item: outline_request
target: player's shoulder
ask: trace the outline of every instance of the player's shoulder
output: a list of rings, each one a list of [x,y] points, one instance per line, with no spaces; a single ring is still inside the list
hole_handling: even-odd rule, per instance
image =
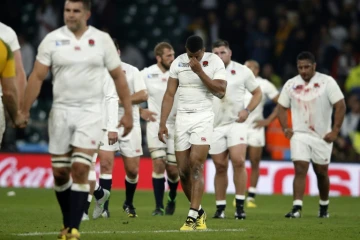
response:
[[[7,35],[11,35],[16,36],[16,34],[14,30],[9,26],[0,22],[0,30],[1,34],[5,36]],[[4,41],[5,43],[5,40]]]
[[[93,26],[89,26],[90,34],[91,35],[95,37],[106,38],[111,38],[109,34],[109,33],[103,31],[98,29],[97,28]]]
[[[157,64],[153,64],[153,65],[146,67],[139,72],[144,73],[152,73],[160,71],[159,70],[159,66],[158,68]]]
[[[130,64],[126,63],[122,61],[121,64],[122,69],[126,71],[126,72],[130,72],[134,73],[139,72],[139,69],[136,67]]]
[[[274,84],[269,80],[265,78],[263,78],[259,76],[257,77],[256,78],[256,79],[259,83],[260,85],[269,86],[274,86]]]
[[[329,81],[329,82],[331,81],[335,81],[335,80],[332,76],[318,72],[316,72],[314,78],[315,76],[316,80],[320,80]]]
[[[249,76],[249,75],[255,78],[255,77],[252,71],[246,66],[240,63],[235,61],[231,61],[230,63],[233,70],[234,70],[242,74],[243,75]]]

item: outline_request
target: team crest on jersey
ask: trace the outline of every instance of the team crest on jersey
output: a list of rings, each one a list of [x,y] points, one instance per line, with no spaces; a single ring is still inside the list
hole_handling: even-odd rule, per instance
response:
[[[56,40],[55,42],[56,46],[60,46],[69,45],[70,44],[70,40]]]
[[[314,88],[319,88],[321,86],[317,83],[314,83]]]
[[[231,70],[231,74],[234,75],[236,74],[236,71],[235,70]]]
[[[205,137],[201,137],[201,141],[204,142],[206,142],[206,138]]]
[[[88,43],[89,41],[89,46],[91,46],[91,47],[95,45],[95,41],[93,39],[89,39]]]
[[[159,74],[148,74],[147,77],[150,78],[158,78]]]
[[[208,65],[208,61],[204,61],[203,63],[203,67],[207,67]]]
[[[189,63],[183,63],[179,62],[178,67],[189,67]]]

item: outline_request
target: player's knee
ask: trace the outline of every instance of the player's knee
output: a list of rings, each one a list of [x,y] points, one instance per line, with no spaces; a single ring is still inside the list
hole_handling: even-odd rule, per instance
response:
[[[172,179],[173,180],[178,179],[179,175],[179,171],[177,167],[177,166],[172,165],[168,165],[166,169],[167,174],[168,178]]]
[[[138,176],[138,171],[139,169],[136,165],[136,167],[134,166],[126,170],[126,174],[129,178],[133,179],[136,178],[137,174]]]
[[[69,181],[70,177],[70,169],[66,168],[55,168],[57,169],[53,169],[53,171],[54,181],[56,186],[60,186],[65,184]]]
[[[189,170],[179,169],[179,177],[183,180],[188,180],[189,176],[190,176],[190,172]]]
[[[299,165],[295,167],[295,174],[298,176],[306,176],[308,169],[309,168]]]
[[[159,158],[155,160],[153,160],[153,172],[154,172],[158,174],[164,173],[164,172],[166,168],[166,163],[163,158]]]
[[[245,168],[245,157],[240,156],[238,157],[232,161],[232,164],[234,168]]]
[[[217,162],[216,164],[215,162],[216,173],[219,174],[223,174],[227,173],[228,166],[227,162]]]
[[[326,170],[319,170],[315,171],[315,173],[318,179],[323,179],[328,177],[328,171]]]

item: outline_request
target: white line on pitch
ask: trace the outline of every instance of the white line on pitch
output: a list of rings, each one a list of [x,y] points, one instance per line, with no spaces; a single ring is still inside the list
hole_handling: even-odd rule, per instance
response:
[[[202,232],[241,232],[246,230],[244,229],[238,228],[240,229],[211,229],[196,231],[189,231],[169,230],[165,230],[145,231],[95,231],[81,232],[81,234],[132,234],[151,233],[174,233],[193,232],[197,232],[195,233]],[[28,232],[30,233],[25,233],[13,234],[13,235],[26,237],[27,236],[34,236],[51,235],[55,235],[59,233],[60,232]]]

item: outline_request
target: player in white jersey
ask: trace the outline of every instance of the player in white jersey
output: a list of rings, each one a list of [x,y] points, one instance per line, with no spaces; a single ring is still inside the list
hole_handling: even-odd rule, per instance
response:
[[[17,94],[19,107],[21,108],[23,104],[24,98],[24,93],[26,85],[26,76],[25,71],[23,65],[21,51],[20,52],[20,47],[17,36],[14,30],[10,27],[0,22],[0,37],[3,41],[9,45],[11,50],[12,50],[15,62],[16,74],[15,81],[15,85],[17,89]],[[1,86],[0,87],[0,96],[2,95]]]
[[[245,122],[248,117],[250,112],[254,110],[261,100],[262,94],[260,87],[250,69],[243,65],[231,60],[232,53],[228,42],[224,40],[218,40],[213,44],[212,49],[213,53],[219,56],[226,66],[227,90],[224,98],[222,100],[214,98],[213,107],[215,115],[214,130],[209,152],[214,162],[216,170],[214,183],[215,185],[216,211],[213,218],[225,218],[226,198],[226,191],[228,182],[227,170],[228,168],[229,156],[232,162],[234,175],[236,209],[235,214],[235,219],[245,219],[246,215],[244,210],[244,206],[247,178],[247,174],[245,164],[247,141],[247,130],[248,126]],[[248,105],[244,104],[245,91],[251,92],[252,97]]]
[[[263,94],[262,99],[258,106],[252,111],[245,122],[249,125],[247,132],[248,156],[251,163],[251,167],[250,186],[248,189],[248,195],[246,199],[246,203],[247,207],[252,208],[256,207],[255,201],[256,191],[256,187],[258,182],[259,176],[259,165],[262,154],[262,150],[265,145],[265,127],[269,125],[277,116],[277,107],[275,107],[271,114],[264,120],[263,114],[264,106],[267,100],[271,100],[276,103],[279,96],[279,92],[276,88],[271,82],[266,79],[261,78],[259,75],[259,70],[260,70],[258,62],[253,60],[249,60],[244,63],[255,75],[256,81],[259,85]],[[252,97],[251,93],[247,91],[245,97],[245,105],[248,105]]]
[[[153,216],[172,215],[175,210],[175,204],[179,179],[179,175],[175,156],[174,143],[174,135],[176,108],[177,102],[173,106],[171,112],[166,124],[169,131],[169,138],[165,144],[161,142],[158,137],[161,107],[163,97],[166,90],[170,66],[174,59],[174,51],[172,46],[166,42],[161,42],[155,46],[154,53],[156,57],[157,63],[141,71],[143,77],[149,94],[148,105],[148,109],[141,109],[141,115],[143,119],[147,121],[147,127],[146,131],[147,139],[147,143],[153,162],[152,180],[155,199],[156,207],[152,214]],[[168,200],[165,210],[164,207],[163,202],[165,187],[165,174],[164,176],[165,169],[167,174],[167,181],[169,188]]]
[[[204,181],[203,170],[212,136],[214,119],[214,114],[212,109],[213,99],[214,95],[220,99],[224,97],[226,90],[226,73],[224,65],[220,58],[212,53],[205,52],[203,40],[198,36],[190,36],[186,42],[186,52],[177,57],[171,65],[169,78],[167,88],[163,98],[160,121],[159,138],[165,144],[169,134],[166,124],[167,120],[171,111],[177,90],[178,90],[178,102],[175,126],[175,153],[181,181],[182,187],[190,203],[190,208],[187,219],[180,230],[202,230],[207,228],[206,223],[206,214],[201,207],[201,202],[204,189]]]
[[[297,218],[301,217],[302,206],[307,172],[311,161],[315,173],[317,177],[320,198],[318,216],[321,218],[328,218],[329,192],[329,186],[328,167],[330,160],[333,144],[337,137],[343,121],[346,109],[343,95],[336,81],[330,76],[316,72],[316,67],[315,58],[311,52],[302,52],[297,57],[297,68],[299,74],[285,83],[278,100],[278,117],[285,135],[290,141],[291,158],[294,164],[295,170],[295,176],[293,186],[293,207],[291,211],[284,216],[288,218]],[[289,107],[291,111],[292,123],[292,129],[287,124],[287,110]],[[335,108],[333,127],[331,123],[333,108]]]
[[[125,109],[125,114],[118,125],[125,125],[124,137],[130,132],[133,125],[129,90],[125,76],[120,66],[121,62],[111,38],[108,34],[86,25],[90,15],[91,4],[90,0],[65,0],[64,15],[65,25],[47,35],[40,44],[37,57],[25,91],[24,112],[28,116],[32,104],[38,96],[42,84],[51,66],[53,75],[53,103],[49,121],[49,151],[51,155],[56,195],[62,212],[64,228],[60,232],[58,239],[68,239],[72,240],[80,238],[79,228],[89,190],[88,175],[93,155],[97,148],[99,139],[102,134],[101,128],[102,122],[101,112],[102,88],[105,75],[104,69],[108,70],[114,81],[118,94]]]
[[[112,142],[110,134],[114,133],[117,135],[121,136],[123,132],[124,128],[115,129],[108,126],[107,131],[102,138],[99,150],[100,166],[100,187],[93,193],[97,201],[101,200],[104,194],[103,193],[102,188],[110,192],[112,183],[112,175],[115,153],[119,151],[122,156],[126,175],[125,178],[125,195],[126,197],[123,206],[124,210],[129,217],[133,218],[137,217],[133,204],[133,200],[139,176],[138,175],[140,157],[143,153],[142,146],[142,139],[140,123],[139,108],[139,104],[146,101],[148,97],[145,84],[140,74],[139,70],[135,67],[126,63],[122,62],[121,66],[126,76],[130,91],[131,97],[134,127],[130,133],[125,137],[120,137],[116,142]],[[102,202],[97,202],[95,209],[94,207],[93,218],[95,219],[101,216],[107,218],[111,215],[108,209],[108,200],[104,206],[104,212],[101,206]],[[106,118],[108,121],[113,122],[118,118],[120,119],[124,114],[124,108],[120,102],[117,109],[118,115],[112,116],[109,108]],[[114,41],[120,56],[120,50],[116,40],[114,38]]]

